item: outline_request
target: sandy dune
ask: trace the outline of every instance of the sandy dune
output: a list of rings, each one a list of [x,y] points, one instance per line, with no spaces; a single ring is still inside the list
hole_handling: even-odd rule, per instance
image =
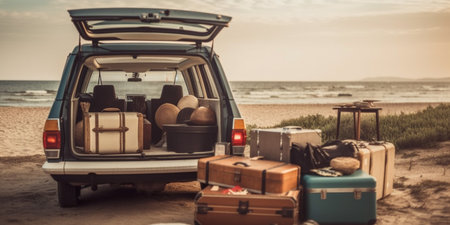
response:
[[[51,177],[42,172],[41,166],[45,160],[41,144],[42,128],[50,108],[34,108],[0,107],[0,181],[0,224],[131,224],[176,223],[193,224],[194,206],[193,199],[200,188],[197,182],[167,184],[165,191],[160,193],[152,193],[147,190],[139,191],[129,187],[112,187],[108,185],[100,186],[98,191],[94,192],[89,189],[82,189],[81,205],[76,208],[62,209],[58,207],[56,195],[56,184]],[[416,149],[399,151],[396,157],[395,190],[390,196],[378,202],[378,224],[447,224],[450,219],[450,165],[450,142],[445,142],[432,149]],[[330,105],[240,105],[241,112],[248,123],[263,126],[273,125],[284,119],[294,118],[303,115],[320,113],[326,115],[334,115]],[[426,108],[428,104],[411,104],[390,104],[383,106],[383,113],[414,112]]]
[[[56,183],[47,175],[42,172],[41,165],[45,160],[42,155],[18,157],[0,157],[0,201],[0,224],[94,224],[130,224],[175,223],[193,224],[194,214],[194,197],[200,189],[198,182],[174,183],[167,185],[164,192],[158,193],[153,193],[146,191],[139,191],[126,187],[112,187],[108,185],[100,186],[96,193],[87,188],[82,190],[80,205],[76,208],[63,209],[58,207],[56,196]],[[397,154],[394,192],[388,197],[378,202],[378,224],[447,224],[450,219],[450,176],[448,176],[450,157],[450,142],[443,142],[439,147],[432,149],[421,149],[405,150]]]

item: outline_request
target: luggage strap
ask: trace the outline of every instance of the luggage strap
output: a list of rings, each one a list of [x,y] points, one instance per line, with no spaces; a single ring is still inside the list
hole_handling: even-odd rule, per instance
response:
[[[205,174],[205,184],[208,185],[209,183],[209,168],[210,162],[217,161],[225,159],[232,157],[232,155],[228,155],[228,156],[221,158],[210,160],[206,162],[205,171],[206,169]]]
[[[119,112],[119,127],[117,128],[107,128],[99,127],[99,117],[98,113],[95,113],[95,126],[92,130],[95,134],[96,140],[95,153],[98,154],[99,152],[99,134],[105,132],[119,132],[120,136],[120,140],[119,151],[121,153],[125,153],[125,134],[129,129],[129,128],[125,126],[125,113],[123,112]]]
[[[286,165],[289,163],[281,163],[281,164],[271,167],[267,169],[264,169],[262,172],[262,176],[261,193],[264,194],[265,194],[266,190],[266,178],[267,170],[269,170],[281,167]],[[298,184],[298,181],[297,182]]]

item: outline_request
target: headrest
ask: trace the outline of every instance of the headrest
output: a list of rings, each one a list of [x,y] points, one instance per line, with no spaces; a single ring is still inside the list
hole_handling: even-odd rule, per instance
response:
[[[168,102],[173,104],[176,105],[181,97],[183,96],[182,87],[179,85],[164,85],[162,91],[160,99],[164,100],[164,102]]]
[[[94,88],[93,92],[94,98],[97,98],[101,96],[104,98],[107,96],[109,97],[107,98],[116,98],[114,86],[112,85],[96,85]]]

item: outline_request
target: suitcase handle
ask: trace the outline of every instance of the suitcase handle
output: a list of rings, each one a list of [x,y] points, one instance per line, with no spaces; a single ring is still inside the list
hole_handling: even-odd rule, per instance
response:
[[[104,112],[120,112],[122,111],[118,108],[111,107],[109,108],[105,108],[101,111]]]
[[[93,128],[92,131],[96,133],[111,132],[119,132],[123,133],[129,130],[130,129],[126,127],[112,128],[104,128],[101,127],[97,128]]]
[[[236,162],[232,164],[235,166],[240,165],[246,166],[244,167],[248,167],[251,166],[244,162]]]
[[[283,131],[288,130],[300,130],[304,129],[300,126],[286,126],[282,128]]]

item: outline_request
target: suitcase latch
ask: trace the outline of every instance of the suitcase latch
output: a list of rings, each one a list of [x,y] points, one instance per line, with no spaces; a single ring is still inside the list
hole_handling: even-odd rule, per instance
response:
[[[213,208],[212,207],[208,207],[208,205],[204,203],[198,203],[197,210],[197,214],[207,214],[209,210],[210,211],[213,211]]]
[[[248,214],[251,210],[249,210],[249,201],[239,201],[239,205],[237,211],[239,214],[244,215]]]
[[[240,183],[241,181],[241,174],[240,170],[235,170],[234,173],[234,182],[236,183]]]
[[[356,200],[360,200],[361,198],[362,192],[358,190],[355,190],[354,193],[354,199]]]
[[[326,198],[326,190],[321,190],[320,195],[321,196],[321,200],[325,200]]]
[[[276,214],[280,214],[283,217],[289,218],[293,218],[294,212],[295,211],[291,208],[282,208],[282,210],[280,210],[276,211]]]

